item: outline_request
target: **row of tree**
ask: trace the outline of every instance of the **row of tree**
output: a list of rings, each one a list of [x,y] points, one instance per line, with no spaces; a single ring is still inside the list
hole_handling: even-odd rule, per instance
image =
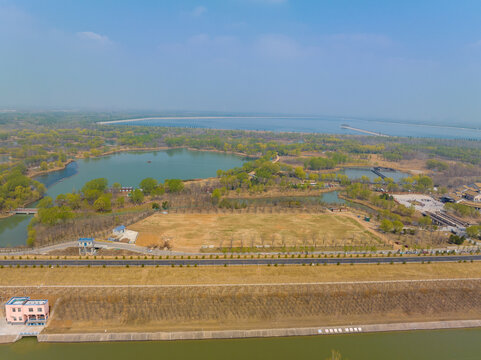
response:
[[[83,186],[80,192],[76,193],[59,194],[54,202],[51,197],[45,197],[39,201],[38,206],[39,210],[38,215],[38,221],[43,224],[50,225],[55,225],[59,223],[63,223],[75,217],[75,211],[80,210],[88,211],[93,210],[97,212],[111,212],[113,207],[122,208],[125,203],[125,198],[124,194],[120,192],[121,188],[120,183],[115,183],[109,188],[107,179],[103,178],[98,178],[89,181]],[[152,178],[146,178],[141,181],[138,188],[133,190],[128,196],[131,203],[136,204],[143,204],[146,195],[155,198],[161,196],[166,192],[173,193],[178,193],[182,191],[184,187],[182,180],[176,179],[172,179],[166,180],[163,184]]]

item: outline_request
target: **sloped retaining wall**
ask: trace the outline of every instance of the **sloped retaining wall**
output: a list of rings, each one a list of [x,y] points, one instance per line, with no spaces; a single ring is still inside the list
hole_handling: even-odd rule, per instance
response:
[[[15,342],[21,338],[20,336],[16,335],[0,335],[0,344],[4,344],[11,343]]]
[[[458,321],[449,321],[414,323],[380,324],[366,325],[358,325],[353,328],[353,325],[309,328],[285,328],[275,329],[241,330],[203,331],[167,332],[135,333],[95,333],[73,334],[39,334],[37,338],[39,342],[83,342],[146,341],[179,340],[222,339],[243,338],[266,337],[277,337],[298,336],[321,335],[373,332],[397,331],[426,330],[466,328],[481,327],[481,320],[460,320]]]

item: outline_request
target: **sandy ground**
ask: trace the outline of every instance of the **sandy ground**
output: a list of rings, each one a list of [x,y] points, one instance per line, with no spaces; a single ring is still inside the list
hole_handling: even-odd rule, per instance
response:
[[[409,207],[413,204],[417,211],[423,212],[427,211],[432,212],[437,212],[443,210],[444,206],[442,203],[434,199],[430,196],[418,194],[393,194],[394,199],[404,206]]]
[[[378,245],[383,243],[382,239],[371,231],[356,218],[333,213],[321,214],[302,214],[296,213],[274,214],[245,213],[241,214],[155,214],[128,227],[140,233],[136,245],[143,246],[151,246],[155,244],[163,244],[166,239],[172,244],[172,250],[183,251],[198,251],[203,247],[219,248],[232,246],[237,247],[269,246],[274,247],[312,245],[350,245],[361,241],[370,245]]]

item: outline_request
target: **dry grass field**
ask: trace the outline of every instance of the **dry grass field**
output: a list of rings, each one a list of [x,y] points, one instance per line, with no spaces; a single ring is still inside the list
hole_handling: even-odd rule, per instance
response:
[[[209,329],[233,329],[320,326],[331,325],[463,319],[481,318],[481,279],[481,263],[369,265],[287,266],[281,267],[251,266],[170,268],[160,267],[103,268],[99,267],[39,268],[0,268],[0,302],[12,296],[26,296],[49,299],[52,307],[52,316],[47,331],[52,333],[73,332],[170,331]],[[388,280],[409,280],[406,282],[393,282]],[[154,285],[170,285],[166,287],[158,287]]]
[[[481,278],[481,262],[473,263],[454,263],[359,265],[293,266],[270,267],[266,266],[239,266],[219,267],[213,266],[172,268],[168,267],[132,267],[128,268],[120,267],[104,268],[100,267],[36,268],[0,268],[0,286],[84,285],[176,285],[199,284],[243,284],[336,282],[399,280],[477,278]]]
[[[369,162],[371,165],[392,168],[414,174],[429,173],[430,171],[426,167],[426,159],[407,159],[394,162],[392,161],[388,161],[378,154],[370,154],[370,158]]]
[[[16,294],[49,299],[53,307],[52,317],[46,331],[51,333],[72,332],[163,331],[222,329],[233,329],[320,326],[340,324],[355,324],[464,319],[480,318],[481,314],[481,280],[435,282],[332,284],[253,286],[240,285],[232,286],[148,288],[43,288],[39,287],[10,289],[0,288],[0,300],[6,300],[13,289]]]
[[[143,246],[162,246],[167,239],[174,250],[196,252],[202,248],[207,249],[268,247],[272,248],[311,247],[322,248],[352,246],[366,247],[373,246],[382,247],[388,245],[385,240],[355,218],[341,214],[328,213],[324,214],[288,213],[276,214],[237,213],[239,214],[155,214],[128,227],[139,232],[138,245]]]

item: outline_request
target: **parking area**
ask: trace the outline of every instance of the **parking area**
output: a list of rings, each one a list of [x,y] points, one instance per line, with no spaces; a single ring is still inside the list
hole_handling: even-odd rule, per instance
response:
[[[435,213],[440,211],[444,209],[443,203],[432,198],[431,196],[418,194],[395,194],[393,196],[396,201],[403,205],[407,207],[411,207],[413,205],[417,211],[424,212],[430,212]]]

